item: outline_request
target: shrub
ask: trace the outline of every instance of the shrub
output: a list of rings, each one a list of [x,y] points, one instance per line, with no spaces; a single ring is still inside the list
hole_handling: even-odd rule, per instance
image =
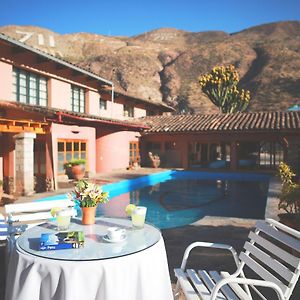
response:
[[[278,170],[278,174],[281,180],[282,186],[281,192],[279,196],[279,200],[278,208],[281,209],[285,210],[287,213],[300,215],[300,185],[296,183],[293,182],[293,179],[296,175],[286,163],[280,162]]]
[[[78,165],[84,165],[86,164],[86,160],[84,159],[72,159],[72,160],[64,164],[64,167],[65,169],[70,168],[73,166]]]

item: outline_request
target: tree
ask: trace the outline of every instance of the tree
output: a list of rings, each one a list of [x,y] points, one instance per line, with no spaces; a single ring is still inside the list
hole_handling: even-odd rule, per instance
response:
[[[246,110],[249,104],[250,98],[250,91],[242,89],[240,91],[237,86],[239,82],[239,76],[237,71],[233,65],[225,66],[220,66],[214,67],[210,73],[204,75],[199,78],[199,82],[202,90],[208,97],[212,103],[219,107],[221,113],[232,113]]]

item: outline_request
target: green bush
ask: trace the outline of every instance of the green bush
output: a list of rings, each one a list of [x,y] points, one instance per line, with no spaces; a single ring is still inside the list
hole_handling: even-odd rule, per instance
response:
[[[281,179],[282,187],[281,192],[279,196],[279,200],[278,208],[281,209],[285,210],[287,213],[292,214],[300,215],[300,185],[296,183],[293,182],[293,179],[296,175],[286,163],[280,162],[278,170],[278,174]]]
[[[70,168],[73,166],[78,165],[84,165],[86,164],[86,160],[84,159],[72,159],[72,160],[64,164],[64,167],[65,169]]]

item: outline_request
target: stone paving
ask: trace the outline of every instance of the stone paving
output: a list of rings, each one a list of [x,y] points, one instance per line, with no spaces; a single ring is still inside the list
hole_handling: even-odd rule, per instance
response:
[[[180,266],[184,249],[191,243],[195,241],[203,241],[223,243],[231,245],[239,252],[241,250],[250,230],[255,224],[255,220],[250,219],[228,218],[208,216],[192,224],[182,227],[162,230],[162,234],[164,238],[167,253],[171,280],[174,287],[175,285],[175,280],[173,268]],[[205,268],[213,270],[225,270],[234,271],[234,263],[230,255],[219,250],[203,250],[192,252],[190,263],[194,268]],[[137,170],[122,170],[99,175],[95,176],[94,181],[101,183],[115,182],[121,180],[134,178],[156,172],[163,171],[163,169],[150,169],[142,168]],[[280,186],[276,179],[272,179],[269,190],[269,195],[266,210],[266,217],[277,218],[277,200],[276,195]],[[1,270],[0,279],[0,300],[4,298],[4,246],[0,247],[0,266]],[[29,201],[49,195],[49,193],[37,194],[31,197],[20,198],[17,202]],[[295,291],[290,299],[293,300],[300,299],[300,288],[298,283]],[[62,189],[50,194],[56,194],[63,193],[71,189],[71,184],[70,188]],[[269,299],[276,299],[276,296],[272,295]],[[185,298],[181,295],[180,300]]]

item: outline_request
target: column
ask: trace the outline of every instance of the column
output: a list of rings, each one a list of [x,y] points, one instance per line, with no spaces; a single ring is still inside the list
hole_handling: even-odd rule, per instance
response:
[[[46,191],[53,191],[54,189],[54,178],[53,165],[52,150],[52,146],[51,135],[49,134],[48,133],[46,137],[45,148],[45,168],[46,176],[45,181]]]
[[[231,142],[230,155],[230,169],[234,171],[238,169],[238,153],[237,148],[238,146],[236,141],[232,141],[234,142]]]
[[[15,142],[15,157],[16,179],[16,190],[17,194],[24,195],[29,195],[34,193],[34,140],[37,134],[33,133],[24,132],[14,136]]]
[[[189,143],[187,139],[184,139],[182,145],[182,158],[181,156],[182,164],[182,168],[188,169],[187,168],[189,167],[188,152],[188,145]]]
[[[0,146],[3,147],[3,188],[5,192],[6,193],[10,195],[15,193],[15,167],[14,146],[14,141],[11,135],[7,133],[3,137],[4,143]]]

